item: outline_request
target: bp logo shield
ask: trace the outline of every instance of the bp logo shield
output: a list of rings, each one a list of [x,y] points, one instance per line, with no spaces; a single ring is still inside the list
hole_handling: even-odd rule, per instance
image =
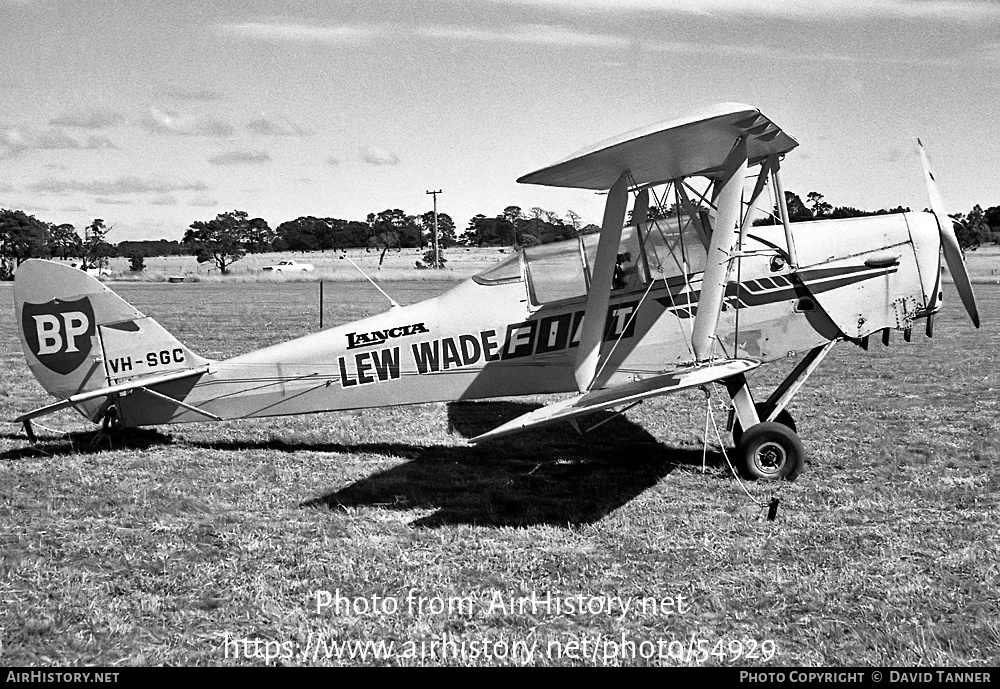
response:
[[[24,303],[22,310],[22,331],[30,351],[41,363],[54,372],[64,375],[68,374],[85,361],[91,350],[93,336],[95,332],[95,319],[92,305],[87,297],[71,301],[56,299],[43,304]]]

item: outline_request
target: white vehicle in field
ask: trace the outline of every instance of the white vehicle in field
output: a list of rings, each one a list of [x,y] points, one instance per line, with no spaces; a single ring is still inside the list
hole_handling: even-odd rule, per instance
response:
[[[87,265],[80,262],[71,262],[70,266],[84,271],[89,275],[95,277],[106,277],[111,275],[111,272],[108,268],[99,266]]]
[[[315,269],[312,263],[300,263],[293,260],[283,260],[277,264],[263,267],[263,271],[276,273],[287,272],[311,272]]]

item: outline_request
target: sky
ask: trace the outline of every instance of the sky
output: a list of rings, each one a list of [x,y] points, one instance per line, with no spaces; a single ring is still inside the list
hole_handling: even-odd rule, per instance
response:
[[[285,0],[192,0],[105,2],[94,0],[0,0],[0,207],[21,209],[42,220],[84,227],[97,217],[113,228],[107,240],[181,238],[191,222],[238,209],[277,225],[304,215],[357,220],[391,207],[416,215],[432,209],[430,190],[439,190],[438,211],[450,214],[461,232],[474,214],[497,215],[508,205],[579,214],[584,222],[600,223],[604,197],[588,191],[519,185],[515,179],[599,141],[639,127],[695,113],[725,101],[755,106],[801,144],[782,163],[784,187],[797,193],[821,192],[829,203],[867,209],[928,206],[914,140],[923,140],[950,213],[999,204],[1000,2],[983,0],[369,0],[329,2]]]

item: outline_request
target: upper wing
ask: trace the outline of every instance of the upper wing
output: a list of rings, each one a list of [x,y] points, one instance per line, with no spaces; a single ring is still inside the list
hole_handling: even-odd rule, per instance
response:
[[[517,182],[543,185],[602,190],[609,189],[624,171],[628,171],[633,185],[643,187],[694,175],[712,176],[722,171],[734,141],[743,134],[747,135],[748,166],[753,166],[769,156],[783,154],[797,147],[798,143],[752,106],[736,103],[725,103],[698,115],[653,125],[612,138],[586,148],[561,161],[521,177]]]
[[[684,368],[662,374],[640,381],[586,393],[551,404],[518,417],[488,432],[471,439],[473,444],[560,421],[618,405],[637,401],[647,398],[667,394],[721,380],[756,368],[760,362],[748,360],[719,360],[710,364]]]

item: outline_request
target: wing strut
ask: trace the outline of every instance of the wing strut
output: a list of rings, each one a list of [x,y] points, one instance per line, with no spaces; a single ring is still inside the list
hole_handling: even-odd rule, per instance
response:
[[[714,352],[712,346],[724,300],[730,265],[730,259],[739,238],[741,219],[741,208],[743,185],[748,163],[746,137],[741,135],[726,160],[723,175],[716,184],[715,202],[717,209],[717,221],[712,233],[698,306],[692,333],[692,344],[697,361],[708,361]]]
[[[789,264],[793,271],[798,268],[797,252],[795,247],[793,234],[791,228],[786,199],[780,174],[780,160],[778,155],[773,155],[768,158],[775,189],[776,202],[778,207],[780,217],[785,233]]]
[[[606,323],[615,265],[626,212],[628,196],[628,173],[624,171],[609,190],[602,225],[582,327],[581,338],[574,373],[579,391],[583,393],[589,390],[595,378]]]

